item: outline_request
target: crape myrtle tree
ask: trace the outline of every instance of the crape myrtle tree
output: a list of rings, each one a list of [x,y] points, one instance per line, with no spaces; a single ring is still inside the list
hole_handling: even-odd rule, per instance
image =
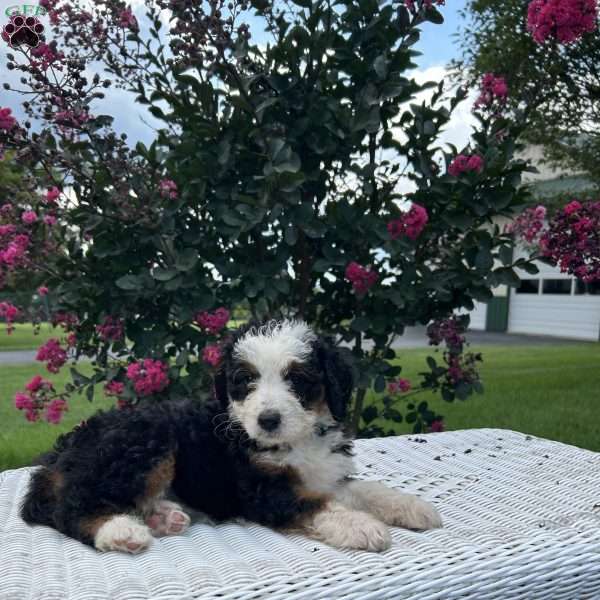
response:
[[[231,309],[245,305],[253,317],[303,318],[341,345],[354,366],[357,386],[349,425],[366,436],[388,433],[390,421],[412,423],[416,432],[442,428],[441,417],[411,395],[423,389],[440,390],[444,400],[464,399],[482,387],[475,367],[481,356],[466,352],[463,333],[469,317],[456,315],[473,307],[473,301],[490,299],[493,286],[518,283],[514,267],[536,269],[527,261],[512,262],[512,238],[492,223],[496,215],[510,216],[525,198],[518,188],[526,164],[514,158],[515,139],[523,127],[517,112],[504,112],[502,98],[491,97],[476,109],[478,125],[468,145],[460,150],[440,142],[440,135],[467,90],[418,83],[412,74],[421,25],[442,23],[441,1],[305,0],[270,3],[265,0],[148,1],[139,20],[125,3],[111,0],[83,7],[76,1],[43,0],[53,26],[52,36],[34,50],[20,47],[9,56],[9,67],[21,77],[6,105],[23,95],[30,122],[19,122],[5,105],[0,140],[36,178],[37,201],[24,205],[8,194],[2,207],[1,272],[23,269],[40,285],[61,334],[40,349],[38,356],[53,372],[64,366],[70,351],[75,358],[92,357],[93,375],[71,369],[73,381],[64,392],[38,376],[15,399],[28,418],[59,421],[70,393],[84,390],[90,400],[99,385],[126,407],[139,401],[207,396]],[[153,143],[131,145],[113,129],[110,112],[119,108],[101,100],[114,85],[125,89],[160,123]],[[429,358],[419,381],[403,379],[392,344],[408,325],[427,324],[432,344],[442,347],[436,358]],[[387,393],[378,408],[366,402],[368,389]]]
[[[598,16],[598,0],[503,0],[469,0],[464,11],[465,24],[461,42],[463,57],[458,73],[463,81],[478,80],[489,72],[502,75],[511,89],[508,106],[526,105],[528,113],[527,126],[524,135],[527,140],[544,146],[546,158],[576,171],[585,171],[596,186],[600,185],[600,60],[600,37],[597,32]]]
[[[594,200],[600,178],[599,160],[600,82],[598,63],[600,56],[600,38],[598,34],[598,0],[509,0],[500,3],[489,0],[469,0],[466,11],[470,18],[462,42],[465,58],[460,72],[462,77],[481,79],[484,89],[477,102],[485,102],[490,93],[501,96],[506,107],[524,106],[527,113],[527,126],[522,136],[530,142],[544,144],[546,157],[578,171],[584,171],[595,184],[596,190],[591,192],[591,198],[574,198],[568,194],[557,197],[547,206],[532,206],[524,210],[508,227],[520,244],[543,260],[576,277],[585,284],[600,281],[600,202]]]

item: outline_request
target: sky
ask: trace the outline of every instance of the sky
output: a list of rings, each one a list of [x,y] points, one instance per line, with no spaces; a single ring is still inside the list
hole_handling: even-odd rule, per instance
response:
[[[418,81],[433,80],[439,81],[447,76],[446,65],[454,58],[459,57],[459,49],[457,45],[455,35],[461,24],[462,19],[459,13],[468,0],[446,0],[446,5],[439,8],[445,19],[444,25],[424,24],[420,42],[414,47],[423,54],[417,59],[418,69],[414,74]],[[131,96],[125,92],[118,90],[110,90],[108,101],[103,104],[113,109],[115,120],[114,126],[117,131],[127,133],[132,144],[139,140],[149,142],[154,138],[154,132],[147,122],[153,119],[143,115],[143,109],[135,104]],[[473,122],[469,100],[458,108],[443,138],[459,147],[463,147],[468,138],[469,127]],[[9,73],[6,69],[6,53],[9,49],[5,43],[0,40],[0,83],[15,80],[15,73]],[[22,114],[18,109],[19,100],[17,96],[0,88],[0,106],[10,106],[18,117]],[[12,0],[0,0],[0,16],[2,25],[9,21],[4,11],[18,4]],[[131,3],[135,11],[141,13],[143,9],[143,0],[133,0]],[[46,23],[47,17],[42,17],[42,22]],[[37,4],[37,0],[31,1],[31,5]],[[100,112],[109,112],[104,107]]]

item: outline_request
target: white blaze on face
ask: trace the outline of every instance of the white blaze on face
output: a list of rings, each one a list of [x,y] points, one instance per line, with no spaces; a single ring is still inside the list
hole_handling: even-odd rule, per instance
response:
[[[250,385],[246,398],[240,401],[231,401],[229,410],[233,418],[239,421],[252,439],[271,444],[292,443],[311,435],[318,416],[310,411],[305,410],[300,401],[294,393],[290,383],[284,379],[290,365],[304,362],[309,358],[316,336],[304,322],[285,321],[280,323],[250,330],[236,343],[233,353],[233,359],[250,365],[259,377]],[[259,425],[258,418],[265,411],[275,411],[281,415],[281,423],[277,429],[272,432],[267,432]]]

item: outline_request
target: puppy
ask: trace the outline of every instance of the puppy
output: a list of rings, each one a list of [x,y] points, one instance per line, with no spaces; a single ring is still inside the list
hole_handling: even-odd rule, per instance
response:
[[[292,321],[274,322],[258,327],[247,326],[238,331],[224,349],[223,361],[215,380],[215,398],[201,405],[194,402],[146,404],[130,410],[100,412],[59,440],[33,477],[20,514],[27,523],[48,525],[101,551],[141,552],[151,544],[154,536],[183,534],[191,520],[180,504],[164,499],[168,490],[190,507],[219,520],[241,517],[280,530],[300,532],[335,547],[379,551],[389,548],[391,540],[387,525],[423,530],[443,525],[434,507],[416,497],[399,493],[375,482],[353,480],[352,442],[341,432],[353,386],[351,372],[338,353],[304,323]]]

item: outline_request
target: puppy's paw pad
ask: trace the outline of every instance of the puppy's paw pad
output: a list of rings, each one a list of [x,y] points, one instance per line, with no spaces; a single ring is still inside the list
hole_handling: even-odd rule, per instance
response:
[[[148,548],[152,542],[152,536],[147,526],[141,523],[135,518],[125,515],[118,515],[105,522],[98,530],[94,539],[94,544],[97,549],[101,551],[119,551],[134,554],[136,554]]]
[[[164,500],[156,503],[151,514],[146,519],[146,523],[152,530],[153,535],[159,536],[166,535],[177,535],[182,533],[189,527],[191,520],[188,514],[184,512],[180,505],[169,501]]]

